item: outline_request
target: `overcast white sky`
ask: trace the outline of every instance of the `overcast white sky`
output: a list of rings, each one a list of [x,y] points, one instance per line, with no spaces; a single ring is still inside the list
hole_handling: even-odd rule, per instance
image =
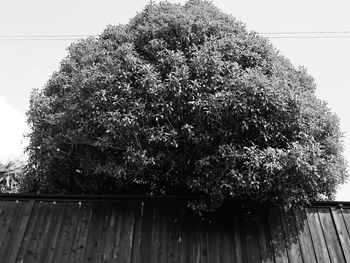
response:
[[[21,41],[5,40],[0,39],[0,163],[21,155],[23,145],[19,144],[23,139],[22,134],[26,132],[25,121],[25,113],[28,109],[30,92],[33,88],[42,87],[52,74],[58,67],[60,62],[66,56],[66,49],[72,41],[68,40],[48,40],[44,41],[32,40]],[[95,1],[89,0],[55,0],[51,1],[43,0],[0,0],[0,36],[19,35],[59,35],[82,34],[94,35],[100,34],[107,24],[124,24],[147,4],[148,0],[132,0],[126,1],[104,0]],[[231,14],[246,24],[248,29],[260,32],[321,31],[350,31],[349,1],[345,0],[328,1],[324,0],[292,1],[268,0],[214,0],[213,3],[225,12]],[[326,38],[270,39],[274,46],[296,66],[300,65],[305,66],[316,81],[318,97],[327,101],[332,110],[339,116],[344,134],[345,156],[350,164],[350,120],[347,116],[349,107],[349,88],[350,34],[345,38]],[[345,184],[338,192],[337,200],[350,200],[350,184]],[[178,1],[172,0],[168,2],[183,3],[186,1]]]

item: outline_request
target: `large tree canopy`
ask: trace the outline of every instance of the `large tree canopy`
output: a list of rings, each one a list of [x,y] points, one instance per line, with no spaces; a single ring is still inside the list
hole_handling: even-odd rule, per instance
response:
[[[128,193],[159,194],[204,193],[216,200],[231,198],[243,198],[289,204],[333,197],[338,184],[343,182],[347,175],[342,150],[338,119],[323,102],[316,98],[314,81],[303,68],[296,68],[273,48],[267,39],[245,29],[244,25],[206,1],[190,0],[184,5],[165,3],[148,5],[126,25],[110,26],[97,38],[87,38],[69,46],[69,54],[44,88],[32,91],[28,121],[31,127],[29,153],[30,157],[27,169],[27,184],[30,191],[77,193]]]

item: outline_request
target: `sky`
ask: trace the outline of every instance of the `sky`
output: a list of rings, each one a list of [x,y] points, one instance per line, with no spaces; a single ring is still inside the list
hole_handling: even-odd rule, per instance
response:
[[[25,142],[23,135],[28,132],[25,122],[25,114],[28,109],[30,93],[33,89],[43,87],[54,71],[58,69],[60,62],[67,54],[66,49],[73,40],[19,40],[7,39],[6,36],[71,35],[99,35],[108,24],[116,25],[126,23],[150,1],[146,0],[132,0],[126,1],[104,0],[51,0],[0,0],[0,163],[2,163],[22,155]],[[319,38],[320,34],[300,35],[293,36],[312,36],[316,38],[270,38],[271,42],[280,53],[287,58],[296,66],[304,66],[310,75],[314,77],[317,87],[316,93],[319,98],[328,102],[328,106],[339,116],[341,129],[344,134],[345,157],[350,164],[350,119],[348,115],[349,103],[349,88],[350,34],[346,33],[336,34],[330,33],[322,36],[335,36],[331,38]],[[224,12],[232,15],[246,24],[247,29],[259,32],[331,32],[350,31],[349,1],[345,0],[328,1],[324,0],[292,1],[270,0],[213,0],[212,2]],[[340,187],[336,199],[344,201],[350,201],[350,182]],[[184,3],[185,1],[168,0],[173,3]]]

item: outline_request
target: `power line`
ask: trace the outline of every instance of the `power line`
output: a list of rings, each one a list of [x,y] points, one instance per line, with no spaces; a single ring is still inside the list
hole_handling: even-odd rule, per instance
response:
[[[327,39],[346,38],[350,38],[350,35],[342,35],[344,36],[338,35],[340,36],[306,36],[308,37],[302,36],[273,36],[267,37],[270,39]]]
[[[4,42],[19,41],[68,41],[77,40],[80,38],[34,38],[18,39],[10,39],[12,38],[5,39],[1,39],[0,37],[0,42]]]
[[[320,39],[343,38],[350,38],[350,31],[285,31],[285,32],[282,31],[278,32],[256,32],[256,34],[273,39],[314,39],[316,38]],[[60,41],[77,40],[82,38],[93,37],[97,37],[100,35],[92,34],[91,35],[85,34],[61,34],[63,35],[55,34],[50,35],[0,35],[0,41]]]
[[[93,35],[83,34],[77,35],[79,34],[73,34],[69,35],[0,35],[0,38],[63,38],[61,37],[66,38],[72,37],[73,38],[82,37],[97,36],[99,35]]]
[[[263,36],[267,37],[271,39],[321,39],[342,38],[350,38],[350,31],[288,31],[284,32],[257,32],[257,34]]]
[[[299,34],[304,35],[304,34],[308,35],[317,34],[350,34],[350,31],[288,31],[284,32],[280,31],[282,32],[261,32],[257,34],[266,35],[275,34],[280,35],[284,35]]]
[[[88,37],[93,36],[91,37],[96,37],[99,35],[95,34],[54,34],[52,35],[0,35],[0,38],[62,38],[62,37],[66,38],[70,37],[74,38],[81,37]],[[313,34],[350,34],[350,31],[278,31],[274,32],[273,31],[269,32],[257,32],[257,34],[264,35],[268,35],[272,34],[277,35],[283,35],[300,34],[304,34],[308,35]]]
[[[77,40],[82,38],[93,37],[97,37],[98,35],[77,34],[72,34],[70,35],[0,35],[0,41],[50,41],[68,41]]]
[[[78,34],[71,34],[69,35],[65,34],[60,35],[56,34],[58,35],[0,35],[0,40],[1,42],[6,41],[4,42],[13,41],[71,41],[89,37],[98,37],[98,35]]]

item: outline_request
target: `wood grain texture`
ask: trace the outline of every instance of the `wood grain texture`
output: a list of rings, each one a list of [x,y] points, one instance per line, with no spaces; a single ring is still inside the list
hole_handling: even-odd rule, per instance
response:
[[[154,263],[177,262],[183,263],[250,262],[264,262],[268,263],[279,262],[350,262],[350,206],[316,206],[305,208],[294,208],[288,211],[282,211],[274,206],[240,202],[228,202],[214,213],[209,213],[203,219],[188,209],[186,200],[108,200],[87,201],[69,200],[65,201],[61,198],[57,202],[50,200],[42,200],[0,201],[0,262],[101,262]]]
[[[293,211],[295,222],[296,229],[299,241],[301,251],[303,260],[303,262],[317,262],[316,260],[316,256],[315,251],[311,237],[309,226],[307,220],[307,216],[305,210],[300,208],[294,208]]]
[[[286,241],[281,219],[281,214],[280,210],[275,207],[271,206],[267,208],[268,212],[268,217],[271,234],[271,237],[274,250],[274,255],[276,263],[288,263],[288,256],[286,246]]]
[[[303,261],[298,236],[295,222],[293,212],[290,208],[289,210],[283,213],[281,213],[282,224],[285,235],[285,236],[287,251],[289,262],[294,263],[302,263]]]
[[[254,209],[254,212],[257,217],[257,232],[259,243],[261,258],[261,262],[266,263],[271,263],[275,262],[273,246],[271,236],[270,227],[266,211],[267,211],[267,207],[265,206],[259,206],[255,205],[253,209]]]
[[[322,228],[325,238],[327,245],[328,251],[332,262],[338,262],[340,263],[345,262],[343,251],[342,251],[340,242],[332,216],[330,209],[331,208],[317,208]]]
[[[343,254],[346,262],[350,262],[350,245],[349,247],[350,242],[350,238],[348,234],[347,230],[343,217],[342,213],[342,209],[337,209],[333,207],[331,209],[332,217],[336,231],[339,239]]]
[[[308,223],[310,230],[310,234],[315,252],[317,260],[317,262],[331,262],[326,241],[321,224],[318,213],[317,208],[310,208],[306,210]]]

